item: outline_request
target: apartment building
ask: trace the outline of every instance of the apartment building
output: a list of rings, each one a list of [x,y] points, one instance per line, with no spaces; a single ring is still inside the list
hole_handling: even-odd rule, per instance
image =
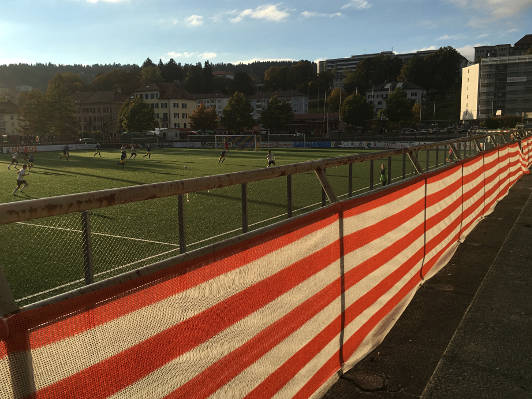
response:
[[[366,100],[373,105],[375,113],[377,114],[386,108],[386,101],[389,95],[396,89],[402,89],[406,94],[407,98],[417,103],[421,104],[426,93],[426,92],[422,87],[410,82],[389,82],[367,91],[366,96]]]
[[[196,105],[197,107],[202,104],[207,108],[214,108],[218,117],[221,118],[223,114],[223,110],[227,105],[229,101],[230,97],[228,95],[221,93],[211,93],[207,94],[199,94],[193,95],[196,99]]]
[[[478,63],[484,58],[500,58],[521,55],[525,54],[529,48],[532,48],[532,34],[528,34],[524,36],[512,46],[511,44],[502,44],[486,46],[479,46],[475,47],[474,63]]]
[[[119,116],[120,110],[127,97],[122,95],[118,92],[110,91],[89,91],[85,92],[78,92],[74,94],[75,116],[79,124],[79,130],[82,137],[92,136],[99,137],[105,140],[111,140],[117,138],[119,131]]]
[[[197,104],[196,99],[184,89],[173,83],[158,83],[141,87],[134,92],[134,96],[138,98],[142,98],[145,103],[150,104],[153,110],[155,118],[160,128],[168,128],[189,129],[191,126],[190,116],[195,109]]]
[[[462,99],[460,120],[475,119],[486,119],[497,115],[506,116],[516,116],[526,118],[532,118],[532,55],[519,55],[517,56],[495,57],[483,58],[480,63],[463,69],[461,73],[463,77],[461,99]]]
[[[335,75],[333,83],[334,87],[343,87],[343,80],[348,73],[355,71],[358,63],[365,59],[380,56],[398,57],[404,62],[416,56],[426,56],[434,53],[438,50],[424,50],[411,53],[397,54],[391,51],[385,51],[378,53],[354,55],[348,58],[327,59],[318,62],[318,73],[325,71],[334,71]]]
[[[6,101],[0,100],[0,136],[21,136],[20,128],[20,124],[17,105],[10,101]]]

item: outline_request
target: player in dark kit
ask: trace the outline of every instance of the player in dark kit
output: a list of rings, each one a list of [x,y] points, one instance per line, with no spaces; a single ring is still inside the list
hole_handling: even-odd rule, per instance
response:
[[[151,158],[151,144],[147,144],[146,149],[146,153],[143,157],[149,156],[148,157],[150,160]]]
[[[226,151],[224,150],[220,152],[218,164],[221,165],[225,160]]]
[[[121,152],[120,163],[123,167],[124,169],[126,161],[127,157],[126,148],[125,146],[121,146]]]
[[[34,157],[32,153],[30,153],[28,157],[28,171],[30,171],[34,164]]]
[[[65,147],[64,145],[63,152],[63,158],[67,160],[69,160],[69,147],[67,144]]]
[[[272,150],[268,150],[267,159],[267,167],[269,168],[271,166],[275,166],[275,158],[271,151]]]
[[[94,156],[94,158],[97,154],[98,155],[101,157],[101,152],[100,154],[101,148],[101,147],[100,143],[98,143],[97,142],[95,151]]]

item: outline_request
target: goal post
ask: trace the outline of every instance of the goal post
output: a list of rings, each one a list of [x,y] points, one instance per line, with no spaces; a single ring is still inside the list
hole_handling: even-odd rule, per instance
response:
[[[238,149],[242,150],[245,149],[250,149],[257,150],[260,146],[260,135],[251,134],[249,135],[231,135],[222,134],[218,135],[215,135],[215,148],[219,148]]]

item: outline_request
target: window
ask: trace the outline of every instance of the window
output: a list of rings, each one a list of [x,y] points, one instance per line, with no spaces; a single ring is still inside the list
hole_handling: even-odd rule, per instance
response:
[[[164,113],[162,114],[163,116],[163,120],[167,120],[168,118],[168,113]]]
[[[149,99],[149,95],[147,92],[144,96],[145,99]]]
[[[174,113],[173,116],[174,119],[179,119],[179,113]]]
[[[174,123],[174,128],[179,128],[179,123]]]
[[[159,114],[157,113],[153,114],[155,115],[155,118],[159,119]]]
[[[182,113],[182,118],[185,119],[187,118],[187,114],[186,113]]]
[[[154,108],[159,108],[159,104],[158,103],[154,103]]]
[[[177,103],[173,103],[173,108],[179,108],[179,104]]]
[[[161,108],[167,108],[167,103],[161,103]]]
[[[150,96],[151,99],[154,99],[155,97],[155,93],[151,93]]]
[[[186,109],[187,108],[187,104],[186,103],[182,103],[181,105],[183,109]]]
[[[185,124],[184,122],[183,127],[186,128],[187,126],[186,122]]]

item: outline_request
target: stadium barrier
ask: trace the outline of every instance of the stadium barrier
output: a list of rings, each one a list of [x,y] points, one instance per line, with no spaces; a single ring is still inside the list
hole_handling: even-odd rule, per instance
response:
[[[379,191],[340,202],[321,179],[331,201],[330,206],[150,266],[18,309],[10,297],[6,282],[0,278],[2,317],[0,325],[0,393],[5,397],[70,398],[136,397],[201,398],[206,397],[293,398],[320,397],[336,379],[381,342],[412,298],[419,286],[443,267],[474,226],[495,207],[532,163],[530,136],[518,142],[503,142],[470,158],[461,160],[455,143],[448,143],[457,160],[445,167],[387,187]],[[0,205],[0,222],[85,210],[126,200],[119,188],[110,196],[93,193],[82,202],[78,194],[57,199],[29,201],[18,209],[10,204]],[[267,178],[262,170],[209,180],[197,180],[195,188]],[[316,161],[271,169],[272,175],[310,169],[319,170],[329,163],[355,161],[351,159]],[[153,195],[177,195],[193,188],[191,182],[149,187]],[[145,195],[131,188],[133,201]]]

